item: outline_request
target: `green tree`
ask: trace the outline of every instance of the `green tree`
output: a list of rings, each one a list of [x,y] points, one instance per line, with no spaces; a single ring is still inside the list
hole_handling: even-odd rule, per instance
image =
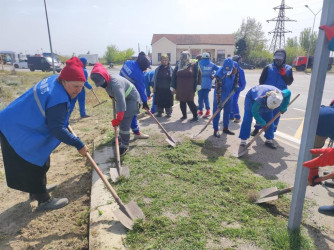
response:
[[[289,47],[293,47],[297,46],[297,47],[299,46],[297,37],[293,37],[295,38],[289,38],[288,37],[287,42],[286,44],[288,45],[285,45]]]
[[[104,58],[108,64],[111,63],[122,63],[127,60],[131,59],[132,55],[135,53],[132,48],[122,51],[120,51],[115,45],[111,45],[107,47],[107,51],[105,53]]]
[[[247,17],[247,19],[242,21],[242,23],[240,27],[236,33],[234,34],[235,36],[235,40],[240,43],[242,41],[242,44],[238,44],[241,45],[246,45],[243,57],[247,59],[251,52],[252,51],[261,51],[265,49],[267,40],[266,41],[265,34],[262,30],[262,26],[260,22],[257,22],[255,18],[253,18]],[[241,46],[242,49],[245,46]],[[241,39],[245,40],[243,42]],[[238,45],[237,43],[237,47],[239,47]]]
[[[300,46],[307,52],[310,46],[310,56],[314,56],[315,48],[318,35],[317,32],[313,32],[311,35],[311,28],[306,28],[300,33],[299,42]]]

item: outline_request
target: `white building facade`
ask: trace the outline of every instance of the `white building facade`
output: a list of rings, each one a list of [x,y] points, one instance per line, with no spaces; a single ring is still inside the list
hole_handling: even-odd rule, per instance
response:
[[[205,52],[208,52],[212,61],[220,65],[224,59],[230,56],[234,56],[235,46],[235,42],[233,34],[194,34],[190,35],[176,34],[153,34],[152,43],[152,64],[156,65],[160,64],[161,55],[165,54],[169,55],[170,63],[174,65],[179,59],[182,51],[189,51],[193,58]]]

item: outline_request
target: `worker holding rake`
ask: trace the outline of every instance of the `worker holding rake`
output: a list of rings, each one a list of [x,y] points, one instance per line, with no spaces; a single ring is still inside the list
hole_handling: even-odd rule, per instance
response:
[[[238,79],[237,68],[234,64],[232,58],[228,58],[223,61],[223,66],[217,70],[215,76],[217,80],[215,92],[214,93],[213,110],[214,114],[218,108],[223,108],[224,112],[223,117],[223,133],[230,135],[236,134],[228,129],[228,128],[232,106],[232,99],[233,95],[229,97],[230,93],[235,92],[238,88]],[[219,129],[220,111],[214,118],[213,120],[214,136],[218,138],[220,137]],[[222,103],[228,98],[229,98],[223,107]]]
[[[87,155],[88,148],[79,138],[70,133],[67,129],[74,101],[84,86],[86,80],[83,70],[83,64],[76,56],[67,61],[65,66],[59,75],[52,75],[42,80],[31,88],[0,112],[0,138],[7,184],[11,188],[30,193],[30,200],[38,200],[38,210],[47,210],[60,208],[68,204],[67,198],[53,198],[48,194],[55,186],[46,186],[47,181],[46,174],[50,166],[50,155],[55,148],[62,142],[75,147],[83,157]]]
[[[96,63],[92,70],[90,77],[95,83],[96,87],[100,87],[104,88],[110,97],[115,99],[116,103],[116,110],[117,114],[115,119],[112,120],[112,126],[119,126],[120,142],[119,151],[121,156],[125,154],[128,150],[129,146],[130,132],[131,122],[134,116],[139,113],[139,109],[141,102],[140,96],[137,90],[131,82],[124,78],[120,76],[116,75],[110,75],[105,67],[101,63]]]
[[[241,146],[247,146],[246,140],[250,137],[250,133],[252,122],[253,116],[257,123],[262,127],[266,127],[268,122],[273,118],[273,110],[280,106],[280,112],[285,113],[290,102],[291,91],[287,89],[282,91],[277,88],[273,86],[267,85],[259,85],[250,89],[246,95],[245,100],[244,111],[244,115],[240,131],[239,137],[241,140]],[[273,122],[270,126],[265,129],[265,135],[266,140],[265,145],[273,149],[277,148],[273,141],[274,137],[274,125]]]

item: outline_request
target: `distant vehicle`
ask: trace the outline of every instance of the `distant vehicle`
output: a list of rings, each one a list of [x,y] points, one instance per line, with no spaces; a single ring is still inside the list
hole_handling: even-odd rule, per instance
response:
[[[91,66],[97,64],[95,63],[99,62],[98,58],[98,54],[81,54],[77,57],[81,58],[79,57],[85,57],[87,60],[87,65]]]
[[[109,68],[113,68],[114,66],[114,64],[113,63],[109,63]]]
[[[239,66],[244,69],[248,69],[252,70],[256,68],[254,67],[256,66],[248,64],[244,62],[240,62],[242,63],[239,63]]]
[[[32,71],[39,70],[46,71],[51,71],[53,70],[52,63],[52,57],[50,56],[45,57],[40,55],[38,56],[28,56],[28,60],[27,61],[29,70]],[[61,66],[55,54],[54,60],[55,70],[59,73],[61,70]]]
[[[306,68],[306,62],[307,64],[307,68],[312,68],[313,66],[313,58],[314,57],[310,56],[308,62],[306,56],[297,56],[292,62],[292,67],[296,67],[294,68],[298,71],[304,71]],[[327,70],[330,70],[332,67],[333,61],[333,57],[330,57],[328,63]]]
[[[27,59],[23,60],[19,60],[15,61],[14,66],[15,68],[22,69],[28,69],[28,64]]]

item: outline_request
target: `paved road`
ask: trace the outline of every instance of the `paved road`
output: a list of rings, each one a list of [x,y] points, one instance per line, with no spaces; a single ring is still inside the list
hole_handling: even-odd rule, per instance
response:
[[[280,122],[278,131],[279,131],[278,135],[288,135],[289,139],[292,140],[296,139],[297,144],[300,139],[302,131],[304,118],[308,95],[310,82],[311,78],[311,74],[306,74],[303,72],[294,72],[294,82],[289,88],[292,92],[292,96],[293,98],[296,94],[300,94],[300,96],[293,104],[286,114],[282,117]],[[239,102],[242,110],[243,106],[244,97],[248,90],[252,87],[258,85],[258,81],[262,70],[259,69],[255,70],[245,70],[245,74],[247,83],[246,89],[241,93]],[[334,73],[328,73],[326,77],[325,88],[323,93],[322,104],[327,105],[333,100],[334,90],[334,84],[330,84],[334,82]],[[110,73],[119,74],[120,66],[115,66],[114,68],[108,69]],[[29,72],[29,69],[16,69],[19,71]],[[12,67],[5,65],[5,70],[10,70]],[[89,74],[92,68],[93,67],[89,66],[87,68]]]

